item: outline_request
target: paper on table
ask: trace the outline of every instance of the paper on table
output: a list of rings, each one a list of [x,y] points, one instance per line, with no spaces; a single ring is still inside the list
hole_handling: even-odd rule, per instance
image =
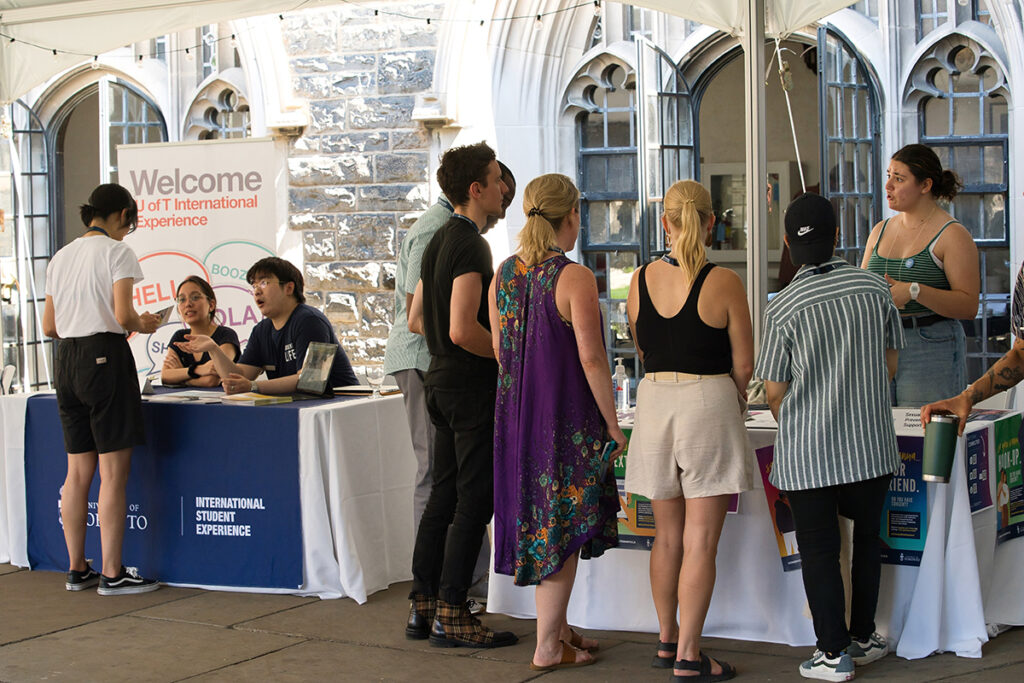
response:
[[[373,392],[373,387],[365,385],[347,385],[349,386],[335,387],[333,389],[335,395],[348,396],[370,396]],[[380,395],[385,396],[402,393],[400,389],[397,385],[382,385],[380,388]]]

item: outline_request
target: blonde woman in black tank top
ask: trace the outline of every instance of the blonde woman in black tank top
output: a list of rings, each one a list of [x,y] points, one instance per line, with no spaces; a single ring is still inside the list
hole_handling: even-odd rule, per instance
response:
[[[638,388],[636,417],[627,459],[626,490],[651,498],[656,530],[650,561],[651,587],[659,622],[659,645],[651,666],[672,669],[678,677],[694,675],[704,667],[721,681],[735,673],[727,663],[710,659],[699,650],[699,641],[715,581],[715,556],[730,496],[752,487],[751,457],[741,410],[753,369],[753,344],[749,311],[743,283],[734,271],[708,264],[704,244],[714,221],[709,192],[695,181],[678,181],[666,191],[662,223],[672,246],[670,255],[645,267],[633,275],[627,302],[629,322],[646,373]]]
[[[925,145],[911,144],[894,153],[888,168],[885,189],[889,208],[898,212],[897,216],[877,223],[868,237],[861,267],[886,277],[895,304],[903,313],[906,345],[900,352],[897,374],[893,382],[894,404],[904,406],[919,406],[959,392],[967,384],[964,333],[958,319],[974,319],[977,313],[980,286],[978,252],[970,233],[937,203],[941,199],[952,200],[962,186],[956,174],[942,167],[937,155]],[[924,258],[937,260],[948,286],[937,286],[913,282],[908,270],[921,271],[919,260]]]

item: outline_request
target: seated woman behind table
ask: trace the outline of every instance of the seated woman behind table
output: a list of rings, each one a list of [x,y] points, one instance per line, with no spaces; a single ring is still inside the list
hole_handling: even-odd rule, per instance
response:
[[[217,387],[221,381],[208,352],[190,353],[179,348],[176,342],[185,342],[185,334],[210,336],[232,361],[237,360],[240,353],[240,346],[237,334],[230,328],[216,323],[216,297],[211,285],[199,276],[191,275],[178,286],[176,299],[179,316],[189,329],[178,329],[171,338],[161,373],[162,384],[187,385],[201,387]]]

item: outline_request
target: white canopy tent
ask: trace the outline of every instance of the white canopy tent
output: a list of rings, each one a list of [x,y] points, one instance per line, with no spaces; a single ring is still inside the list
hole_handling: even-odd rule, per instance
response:
[[[12,101],[56,74],[84,60],[130,43],[197,26],[245,17],[282,12],[325,4],[333,4],[330,0],[0,0],[0,103]],[[661,0],[635,0],[632,4],[679,16],[717,28],[737,36],[751,35],[749,18],[752,12],[765,15],[765,35],[782,37],[803,26],[851,4],[852,0]]]
[[[61,72],[85,60],[127,44],[205,24],[332,4],[329,0],[0,0],[0,106],[5,105]],[[745,55],[745,79],[747,159],[747,199],[751,247],[748,253],[749,295],[752,303],[765,301],[767,251],[760,227],[766,224],[766,204],[761,200],[767,189],[764,101],[764,41],[766,36],[783,37],[802,27],[851,4],[854,0],[634,0],[631,4],[673,14],[723,30],[742,39]],[[754,320],[755,340],[760,338],[760,320]],[[751,17],[765,16],[764,22],[750,22]]]

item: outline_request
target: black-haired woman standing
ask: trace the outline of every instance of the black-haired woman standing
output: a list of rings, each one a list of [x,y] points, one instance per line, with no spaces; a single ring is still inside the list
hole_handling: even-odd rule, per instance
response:
[[[178,285],[176,297],[177,308],[183,323],[188,324],[188,330],[178,328],[169,342],[161,374],[162,384],[184,384],[203,387],[216,387],[220,385],[221,379],[208,352],[190,353],[179,348],[176,343],[186,341],[186,334],[209,336],[234,363],[241,352],[238,337],[233,329],[216,323],[216,297],[213,289],[207,281],[196,275],[188,277]]]
[[[885,277],[889,284],[893,299],[902,316],[906,345],[900,352],[897,374],[893,382],[893,402],[899,406],[917,406],[958,394],[967,383],[965,334],[958,319],[974,319],[977,314],[980,284],[977,248],[968,230],[938,205],[940,199],[952,200],[963,186],[956,174],[944,168],[935,152],[925,145],[911,143],[893,154],[887,171],[886,194],[889,208],[900,213],[876,225],[868,238],[861,267]]]
[[[77,592],[97,584],[100,596],[147,592],[159,588],[157,581],[141,577],[134,567],[123,567],[121,559],[126,517],[126,490],[132,447],[144,443],[140,395],[134,359],[125,332],[153,333],[159,324],[159,316],[136,312],[132,302],[133,285],[144,277],[134,251],[121,240],[136,228],[137,205],[128,190],[117,184],[99,185],[79,211],[87,232],[57,252],[47,266],[44,334],[59,340],[56,351],[55,378],[58,405],[68,456],[68,471],[61,498],[61,512],[70,565],[65,589]],[[88,492],[98,463],[100,473],[99,510],[102,551],[102,574],[98,574],[85,559],[85,547]]]

